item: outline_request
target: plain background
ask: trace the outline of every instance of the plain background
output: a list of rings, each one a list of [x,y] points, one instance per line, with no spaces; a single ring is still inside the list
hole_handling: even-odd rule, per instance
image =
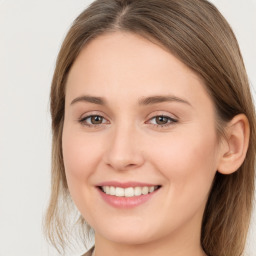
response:
[[[28,0],[0,0],[0,256],[14,256],[57,255],[46,243],[43,237],[41,228],[42,218],[49,194],[50,182],[50,162],[51,140],[49,105],[49,93],[51,80],[55,64],[56,57],[62,41],[73,19],[92,1],[72,0],[46,0],[42,1]],[[256,78],[256,0],[212,0],[229,21],[237,36],[245,62],[255,98]],[[256,217],[255,211],[248,241],[247,255],[256,256]],[[78,252],[71,255],[78,255],[82,252]]]

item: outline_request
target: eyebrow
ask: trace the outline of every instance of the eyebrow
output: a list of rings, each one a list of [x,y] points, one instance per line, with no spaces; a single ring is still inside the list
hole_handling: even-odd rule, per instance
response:
[[[178,96],[169,95],[165,96],[157,95],[156,96],[144,97],[140,98],[138,102],[139,105],[142,106],[151,105],[159,103],[168,102],[175,102],[187,104],[187,105],[192,106],[187,100],[177,97]],[[101,97],[92,96],[88,95],[83,95],[72,100],[71,104],[69,105],[72,105],[78,102],[87,102],[95,104],[104,106],[108,104],[107,103],[105,99]]]
[[[168,95],[166,96],[156,96],[144,97],[139,100],[139,105],[150,105],[165,102],[175,102],[184,103],[191,106],[191,104],[186,100],[172,95]]]
[[[87,102],[99,105],[106,105],[106,101],[101,97],[90,96],[88,95],[85,95],[78,97],[72,100],[71,104],[69,105],[72,105],[78,102]]]

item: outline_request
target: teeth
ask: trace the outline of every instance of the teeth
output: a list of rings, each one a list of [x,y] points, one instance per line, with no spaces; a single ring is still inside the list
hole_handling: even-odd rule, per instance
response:
[[[111,186],[109,192],[110,195],[116,195],[116,191],[115,187]]]
[[[115,195],[119,197],[121,197],[125,195],[125,192],[123,188],[117,187],[116,186],[115,193],[116,191]]]
[[[142,194],[144,195],[148,194],[149,190],[149,188],[147,187],[143,187],[142,190]]]
[[[127,188],[125,188],[124,191],[125,197],[133,197],[134,195],[134,189],[131,187]]]
[[[155,189],[152,185],[149,190],[150,193],[154,191],[154,189]]]
[[[136,196],[140,196],[142,194],[142,190],[141,187],[135,187],[134,192],[135,197]]]
[[[119,197],[130,197],[144,195],[154,192],[158,187],[159,186],[154,186],[146,187],[148,186],[140,187],[131,187],[125,188],[109,186],[103,186],[102,189],[106,194],[113,195]]]

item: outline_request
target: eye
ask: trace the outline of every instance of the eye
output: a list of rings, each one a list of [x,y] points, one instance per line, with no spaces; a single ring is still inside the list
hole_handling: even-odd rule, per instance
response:
[[[174,123],[178,122],[178,120],[168,116],[164,115],[157,115],[159,116],[155,116],[149,120],[149,124],[150,123],[153,125],[164,127],[162,126],[168,126]]]
[[[104,124],[108,122],[105,118],[99,115],[91,115],[84,117],[78,121],[84,125],[89,126],[98,126],[102,124]]]

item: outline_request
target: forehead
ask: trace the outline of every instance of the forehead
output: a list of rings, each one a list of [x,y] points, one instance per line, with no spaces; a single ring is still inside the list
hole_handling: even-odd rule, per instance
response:
[[[150,38],[150,40],[137,34],[119,31],[117,32],[112,32],[101,35],[90,41],[84,47],[76,59],[72,67],[71,72],[75,69],[77,70],[82,64],[83,68],[105,67],[109,73],[112,67],[118,68],[112,71],[118,71],[122,68],[131,68],[127,71],[131,73],[135,71],[134,67],[140,66],[139,71],[143,71],[143,67],[145,67],[144,71],[146,71],[150,68],[154,68],[160,65],[165,65],[170,70],[176,67],[176,71],[180,71],[183,73],[188,73],[198,79],[198,76],[177,58],[167,49],[154,39]],[[105,71],[101,69],[98,69],[98,72]]]
[[[104,97],[119,97],[128,98],[129,94],[137,95],[149,93],[153,94],[172,93],[179,94],[185,97],[192,97],[196,93],[206,94],[203,83],[200,77],[162,46],[136,34],[124,32],[113,32],[101,35],[91,41],[84,47],[75,61],[70,71],[67,82],[67,98],[71,95],[74,97],[82,93],[99,94]]]

